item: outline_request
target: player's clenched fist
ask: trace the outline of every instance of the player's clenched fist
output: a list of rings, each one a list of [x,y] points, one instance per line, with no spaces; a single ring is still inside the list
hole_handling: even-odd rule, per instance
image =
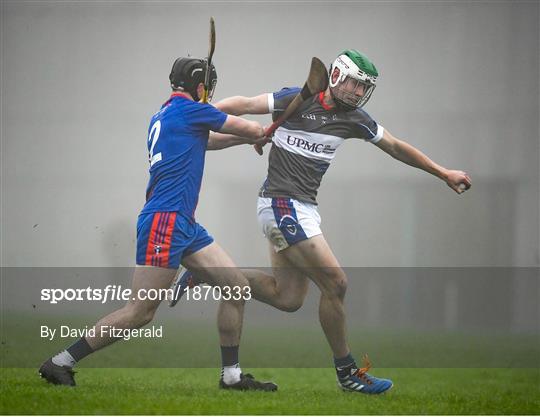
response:
[[[449,187],[459,194],[463,193],[471,187],[472,181],[470,177],[466,172],[458,170],[449,170],[446,177],[446,182]]]
[[[256,152],[260,155],[263,155],[263,147],[272,140],[271,137],[268,137],[264,136],[259,139],[254,143],[254,148]],[[268,127],[264,125],[263,130],[263,136]]]

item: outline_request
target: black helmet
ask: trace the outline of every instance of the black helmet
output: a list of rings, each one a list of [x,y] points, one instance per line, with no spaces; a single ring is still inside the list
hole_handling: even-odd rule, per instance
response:
[[[195,101],[201,100],[197,93],[197,87],[200,83],[204,83],[207,64],[206,60],[201,59],[180,57],[174,61],[169,78],[172,88],[176,89],[180,88],[189,93]],[[211,100],[217,81],[217,73],[214,65],[212,63],[209,82],[208,101]]]

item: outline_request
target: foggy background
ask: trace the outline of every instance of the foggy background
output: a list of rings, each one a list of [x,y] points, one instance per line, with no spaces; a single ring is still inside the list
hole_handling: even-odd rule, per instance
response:
[[[435,177],[400,163],[368,143],[350,140],[341,147],[318,192],[323,232],[344,267],[486,267],[475,284],[435,278],[430,286],[418,285],[416,269],[381,280],[371,279],[381,274],[359,270],[365,281],[351,274],[347,299],[349,313],[359,301],[372,300],[356,325],[456,329],[482,328],[537,333],[539,329],[538,269],[528,269],[526,280],[510,268],[490,282],[489,267],[539,267],[539,2],[465,2],[29,2],[1,2],[2,43],[1,162],[1,267],[131,267],[134,263],[137,216],[144,203],[148,166],[146,145],[148,121],[170,94],[168,75],[175,57],[207,55],[209,16],[216,19],[217,41],[214,59],[219,79],[214,101],[233,95],[256,95],[304,83],[312,55],[329,64],[343,49],[356,48],[371,58],[381,73],[376,90],[365,109],[374,119],[399,138],[411,143],[444,167],[466,170],[473,179],[473,188],[460,197]],[[240,266],[269,267],[267,245],[256,220],[257,191],[266,176],[268,146],[261,158],[248,145],[209,153],[196,217]],[[40,307],[37,289],[44,287],[86,287],[86,282],[51,273],[20,274],[6,269],[3,274],[2,308],[31,312]],[[249,311],[277,324],[304,318],[317,326],[317,290],[312,286],[305,308],[292,316],[252,302]],[[215,305],[184,307],[185,318],[201,315],[214,321]],[[129,279],[100,273],[94,284],[121,283],[129,286]],[[65,306],[49,306],[42,311],[66,312]],[[248,116],[267,125],[271,117]],[[162,308],[164,315],[179,316]],[[470,326],[470,316],[480,317]]]

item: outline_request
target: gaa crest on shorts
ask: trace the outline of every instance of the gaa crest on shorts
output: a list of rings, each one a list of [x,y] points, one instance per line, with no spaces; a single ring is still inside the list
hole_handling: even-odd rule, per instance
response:
[[[286,233],[292,236],[296,236],[298,229],[298,223],[295,218],[294,218],[290,215],[285,215],[279,220],[278,225],[279,229],[284,233]]]

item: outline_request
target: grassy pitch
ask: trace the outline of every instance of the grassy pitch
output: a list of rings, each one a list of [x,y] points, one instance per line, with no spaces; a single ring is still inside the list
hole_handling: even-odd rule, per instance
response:
[[[183,320],[165,321],[164,339],[143,339],[117,343],[85,359],[77,369],[75,388],[49,385],[37,375],[37,369],[42,361],[64,347],[71,339],[43,340],[39,335],[40,324],[56,326],[68,319],[43,316],[5,315],[1,332],[0,357],[0,414],[184,414],[236,415],[245,414],[295,415],[424,414],[540,414],[540,343],[537,335],[495,335],[491,336],[405,332],[380,333],[361,329],[351,332],[351,344],[360,352],[368,352],[374,364],[372,375],[393,379],[394,387],[387,394],[376,396],[342,392],[337,387],[329,349],[320,328],[301,326],[292,318],[275,328],[257,323],[245,327],[240,356],[243,370],[254,374],[258,379],[275,381],[279,386],[278,392],[232,392],[218,389],[219,369],[219,345],[214,323],[190,323]],[[92,322],[93,318],[70,316],[68,322],[80,326]]]
[[[393,414],[540,414],[540,371],[536,369],[421,369],[375,369],[373,374],[393,379],[395,386],[386,395],[372,396],[342,392],[337,388],[333,369],[312,368],[308,369],[274,368],[248,369],[261,379],[271,379],[279,384],[279,391],[274,393],[254,392],[233,392],[221,390],[217,387],[219,370],[215,369],[173,369],[81,368],[76,376],[78,384],[76,388],[53,386],[38,377],[36,369],[22,368],[5,368],[1,371],[0,401],[2,414],[208,414],[216,415],[231,414],[324,414],[328,415]]]

